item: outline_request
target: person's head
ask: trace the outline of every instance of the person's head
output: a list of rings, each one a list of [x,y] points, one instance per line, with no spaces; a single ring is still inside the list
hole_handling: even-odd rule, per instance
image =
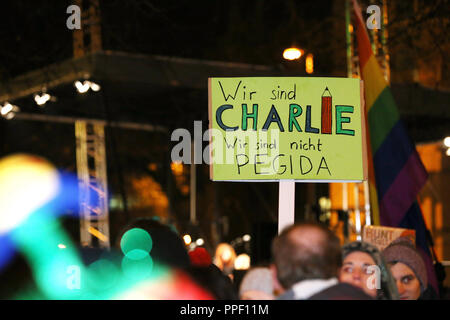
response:
[[[342,266],[339,273],[339,281],[348,283],[363,290],[365,293],[374,298],[383,299],[396,299],[397,295],[394,281],[378,249],[374,246],[365,242],[356,241],[347,244],[342,247]]]
[[[187,250],[183,241],[180,236],[167,225],[153,219],[137,219],[125,227],[118,240],[116,245],[120,248],[122,236],[128,231],[135,228],[143,229],[151,236],[151,247],[150,256],[156,263],[160,263],[171,267],[180,268],[185,268],[189,267],[191,263]]]
[[[246,272],[241,282],[239,290],[240,300],[267,300],[274,299],[272,276],[270,269],[267,267],[254,267]]]
[[[338,271],[341,265],[341,251],[339,239],[327,228],[319,224],[311,223],[304,223],[300,224],[295,224],[285,229],[273,240],[272,249],[276,276],[274,280],[277,280],[284,290],[288,290],[296,283],[304,280],[315,279],[327,279],[337,277]]]
[[[405,238],[399,238],[384,249],[382,253],[390,268],[390,270],[395,280],[400,297],[403,300],[417,300],[427,287],[428,285],[426,267],[424,262],[419,252],[415,248],[412,242]]]

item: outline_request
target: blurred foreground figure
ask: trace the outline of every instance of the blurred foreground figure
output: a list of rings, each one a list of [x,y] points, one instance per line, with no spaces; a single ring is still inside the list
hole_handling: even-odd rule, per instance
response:
[[[212,263],[212,257],[204,247],[198,247],[193,250],[189,251],[189,255],[191,263],[191,266],[185,270],[194,282],[212,294],[216,300],[238,300],[238,294],[231,279],[223,273],[221,269]]]
[[[239,294],[241,300],[270,300],[274,299],[272,274],[270,268],[260,267],[256,267],[249,270],[244,276],[240,285]]]
[[[283,230],[274,240],[272,246],[272,252],[274,259],[274,264],[272,268],[274,275],[274,284],[279,291],[284,292],[278,299],[283,300],[302,300],[306,299],[317,300],[371,300],[372,298],[360,289],[346,283],[339,283],[337,278],[342,262],[341,250],[339,239],[327,228],[318,224],[307,223],[293,225]]]
[[[144,222],[125,232],[120,243],[121,252],[93,248],[80,248],[74,244],[62,225],[60,220],[70,206],[78,201],[76,194],[77,180],[75,176],[62,174],[49,162],[33,155],[17,154],[0,159],[0,258],[1,286],[0,295],[8,299],[45,299],[70,300],[74,299],[91,300],[120,299],[214,299],[211,295],[191,280],[188,275],[180,270],[184,266],[189,266],[189,258],[181,239],[168,227]],[[14,252],[21,254],[14,258]]]
[[[215,265],[211,263],[209,266],[191,266],[185,270],[192,280],[202,288],[203,288],[212,295],[215,299],[222,300],[238,300],[238,295],[233,284],[232,280],[227,276]]]
[[[190,266],[190,259],[183,241],[179,235],[168,226],[156,220],[144,218],[133,220],[129,225],[127,225],[124,229],[116,244],[117,247],[124,245],[124,240],[123,236],[129,231],[135,229],[141,229],[147,232],[150,237],[150,241],[151,257],[154,262],[176,268],[186,268]],[[136,245],[138,247],[142,246],[142,243],[138,243],[140,239],[132,237],[126,241],[132,246]],[[132,243],[138,241],[136,244]]]
[[[379,300],[397,300],[398,296],[397,289],[393,278],[387,266],[378,249],[374,246],[365,242],[356,241],[344,245],[342,249],[343,253],[343,265],[340,271],[339,280],[353,285],[362,289],[368,295]]]
[[[414,300],[421,299],[421,300],[438,299],[437,298],[433,291],[428,285],[426,267],[423,259],[419,252],[415,248],[414,244],[408,239],[403,237],[395,240],[387,247],[383,250],[382,254],[389,266],[392,274],[395,279],[399,294],[401,300]]]

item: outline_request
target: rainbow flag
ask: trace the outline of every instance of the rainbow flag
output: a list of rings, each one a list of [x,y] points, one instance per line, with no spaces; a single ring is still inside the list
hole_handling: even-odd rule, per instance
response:
[[[388,84],[374,55],[360,8],[355,0],[353,0],[354,10],[356,15],[355,28],[358,45],[359,61],[362,78],[364,82],[364,89],[367,125],[370,199],[374,224],[386,226],[407,228],[416,230],[416,244],[427,264],[429,283],[439,292],[430,252],[426,238],[426,229],[421,211],[416,200],[419,192],[426,182],[428,175],[415,148],[404,127]]]

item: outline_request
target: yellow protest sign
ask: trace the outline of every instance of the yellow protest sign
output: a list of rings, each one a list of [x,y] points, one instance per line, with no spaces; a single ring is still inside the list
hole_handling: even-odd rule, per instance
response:
[[[366,179],[366,162],[365,123],[362,105],[360,80],[348,78],[257,77],[246,78],[209,78],[209,119],[211,179],[216,181],[279,180],[292,180],[322,182],[361,181]]]

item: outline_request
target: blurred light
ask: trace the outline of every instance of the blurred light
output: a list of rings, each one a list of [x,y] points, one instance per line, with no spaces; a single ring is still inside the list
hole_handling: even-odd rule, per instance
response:
[[[326,211],[330,209],[331,207],[331,200],[329,198],[325,197],[321,197],[320,199],[319,197],[319,205],[323,211]]]
[[[231,251],[229,250],[224,250],[221,256],[222,260],[225,261],[229,261],[231,259],[232,255]]]
[[[36,210],[55,198],[59,191],[60,187],[59,175],[56,169],[48,162],[41,158],[24,154],[15,154],[4,158],[0,160],[0,233],[9,231],[13,229],[23,222],[26,218]]]
[[[66,249],[66,246],[63,244],[58,244],[58,248],[62,249]]]
[[[187,234],[183,236],[183,238],[185,245],[190,245],[192,241],[191,236]]]
[[[235,250],[234,249],[230,244],[226,243],[220,243],[217,247],[215,252],[214,259],[214,264],[226,274],[230,274],[231,272],[234,268],[234,263],[236,256]]]
[[[79,82],[81,81],[76,81],[74,84],[77,89],[79,93],[86,93],[88,91],[90,87],[89,83],[86,82],[88,81],[84,81],[84,83]]]
[[[2,107],[1,112],[2,115],[6,115],[13,110],[13,106],[9,103],[8,102]]]
[[[352,33],[353,31],[353,25],[351,24],[349,24],[349,32]]]
[[[85,93],[90,89],[93,91],[97,92],[101,90],[101,86],[98,84],[88,80],[83,81],[83,83],[80,81],[75,81],[74,84],[77,89],[79,93]]]
[[[2,272],[2,268],[7,265],[14,255],[14,244],[9,234],[1,234],[0,232],[0,273]]]
[[[303,54],[303,50],[296,48],[289,48],[284,50],[283,55],[284,59],[289,60],[294,60],[299,59],[302,55]]]
[[[10,120],[14,118],[15,116],[15,112],[11,112],[9,113],[5,116],[4,117],[5,119]]]
[[[446,155],[449,156],[450,156],[450,148],[448,148],[446,152]]]
[[[97,84],[93,82],[90,82],[90,86],[91,90],[95,91],[96,92],[100,90],[101,89],[100,85]]]
[[[150,255],[146,253],[147,254],[139,259],[133,259],[128,256],[124,256],[121,263],[122,270],[124,275],[129,279],[135,281],[142,281],[150,277],[152,273],[153,265],[154,265],[153,260]]]
[[[13,105],[8,102],[4,102],[6,103],[2,106],[0,106],[0,113],[2,117],[8,120],[14,118],[15,114],[21,110],[17,107],[18,106]]]
[[[247,234],[246,234],[242,237],[243,241],[247,242],[251,240],[251,236]]]
[[[174,175],[178,176],[182,174],[183,172],[183,165],[181,161],[176,161],[171,163],[171,169]]]
[[[234,264],[234,268],[237,270],[245,270],[249,269],[250,265],[250,258],[248,254],[247,254],[244,253],[237,256],[235,261]]]
[[[230,245],[226,243],[223,243],[219,244],[216,250],[216,257],[218,257],[222,262],[226,263],[232,260],[234,261],[234,260],[236,256],[234,248]]]
[[[127,231],[122,237],[120,242],[120,246],[123,254],[133,260],[139,260],[149,254],[153,246],[153,242],[151,237],[149,233],[143,229],[139,228],[134,228]]]
[[[444,143],[445,146],[450,148],[450,136],[445,138],[443,143]]]
[[[201,246],[204,245],[204,240],[201,238],[200,238],[196,240],[196,244],[197,246]]]
[[[88,276],[86,280],[88,287],[95,290],[99,290],[104,291],[110,289],[116,285],[119,280],[120,275],[120,271],[118,267],[115,263],[106,259],[100,259],[91,263],[88,268]]]
[[[43,105],[48,101],[49,101],[51,97],[48,93],[44,93],[41,97],[39,94],[36,94],[34,97],[34,99],[37,105],[41,106]]]
[[[309,74],[313,73],[314,69],[313,62],[313,56],[312,54],[308,54],[306,57],[305,68],[306,66],[306,72]]]

